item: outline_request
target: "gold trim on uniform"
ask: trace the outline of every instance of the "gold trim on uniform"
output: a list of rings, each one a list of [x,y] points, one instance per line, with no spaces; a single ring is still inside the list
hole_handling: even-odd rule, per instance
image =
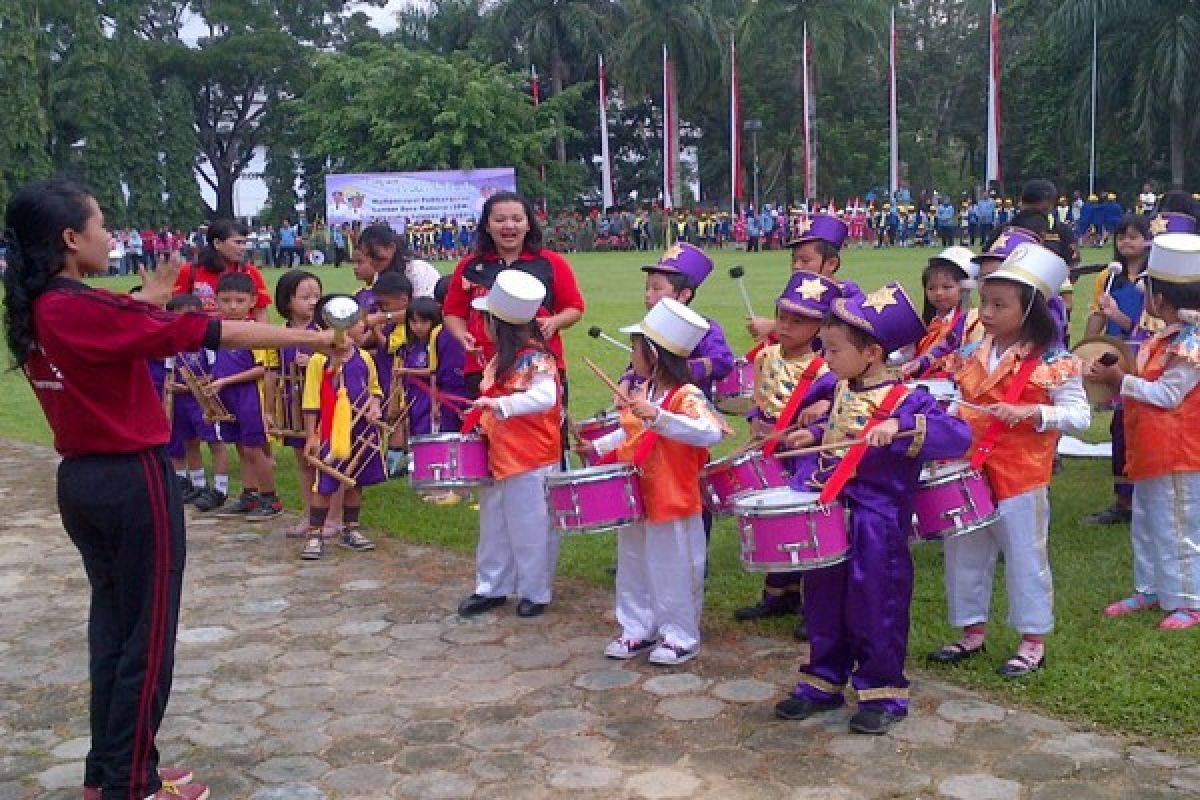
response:
[[[924,446],[927,433],[927,419],[925,414],[916,414],[914,417],[914,429],[915,433],[905,454],[909,458],[916,458],[920,453]]]
[[[909,699],[910,694],[908,688],[890,687],[879,687],[879,688],[855,690],[855,694],[859,702],[866,702],[875,700],[892,699]]]
[[[834,684],[814,675],[802,671],[800,683],[805,684],[819,691],[834,695],[842,694],[845,688],[846,684]]]

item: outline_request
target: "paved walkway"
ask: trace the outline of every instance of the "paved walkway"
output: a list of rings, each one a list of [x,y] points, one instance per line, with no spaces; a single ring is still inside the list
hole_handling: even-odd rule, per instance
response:
[[[160,740],[166,763],[187,764],[212,785],[214,800],[320,800],[324,798],[544,798],[554,797],[840,800],[943,797],[976,800],[1142,799],[1200,797],[1200,768],[1192,760],[1131,745],[1119,738],[1078,732],[1056,720],[979,701],[967,692],[921,678],[915,686],[915,713],[885,738],[848,735],[846,711],[800,723],[775,721],[771,706],[792,684],[798,654],[790,642],[743,637],[709,649],[683,670],[664,671],[642,663],[618,664],[599,655],[613,629],[608,592],[561,580],[555,605],[542,619],[518,620],[511,606],[472,621],[459,620],[453,610],[473,575],[469,558],[389,541],[374,556],[339,552],[318,565],[300,565],[281,535],[246,532],[235,523],[196,518],[190,525],[189,559],[174,692]],[[0,798],[78,798],[87,739],[85,625],[87,591],[78,556],[63,533],[53,505],[53,458],[43,449],[0,442],[0,775]]]

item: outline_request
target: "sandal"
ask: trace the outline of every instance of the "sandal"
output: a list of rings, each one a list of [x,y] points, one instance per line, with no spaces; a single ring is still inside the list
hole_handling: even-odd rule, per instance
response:
[[[1135,592],[1134,594],[1120,601],[1111,604],[1104,609],[1103,613],[1109,617],[1119,617],[1158,607],[1158,600],[1156,595],[1142,592]]]
[[[318,535],[313,535],[308,538],[307,542],[300,555],[301,560],[318,560],[322,558],[324,554],[324,541],[322,537]]]
[[[301,521],[286,529],[285,533],[285,537],[291,539],[297,539],[308,538],[310,527],[306,521]]]
[[[1172,612],[1159,623],[1158,628],[1165,630],[1184,630],[1194,626],[1200,624],[1200,610],[1196,609],[1179,609]]]
[[[1044,653],[1036,662],[1028,655],[1017,653],[1002,665],[997,671],[999,675],[1008,678],[1020,678],[1044,667],[1046,663],[1046,658]]]
[[[344,525],[340,523],[327,522],[322,528],[320,534],[323,538],[330,539],[339,537],[345,529]]]
[[[981,644],[976,648],[969,648],[960,641],[949,644],[927,655],[927,661],[938,664],[957,664],[969,659],[980,653],[986,652],[986,644]]]

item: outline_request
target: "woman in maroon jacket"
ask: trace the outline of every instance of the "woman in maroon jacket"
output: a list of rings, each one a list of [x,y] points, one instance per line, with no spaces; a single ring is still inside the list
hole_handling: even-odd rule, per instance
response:
[[[85,190],[64,180],[29,184],[12,195],[6,210],[5,336],[16,365],[24,370],[53,432],[55,449],[64,457],[58,468],[58,504],[64,528],[80,552],[92,591],[88,630],[91,695],[91,748],[85,763],[85,799],[168,797],[202,800],[209,794],[203,784],[176,785],[190,779],[188,770],[159,771],[154,741],[169,698],[185,549],[182,499],[165,449],[169,426],[151,378],[147,361],[205,347],[332,347],[332,333],[213,319],[201,313],[171,314],[145,300],[165,304],[179,270],[178,255],[152,273],[142,272],[145,285],[139,296],[130,297],[88,287],[83,278],[107,273],[108,236],[97,201]]]
[[[469,395],[477,395],[484,366],[494,353],[494,347],[487,335],[482,312],[470,307],[473,299],[487,294],[499,272],[508,269],[517,269],[530,273],[546,286],[546,298],[538,314],[541,331],[557,361],[564,380],[564,406],[566,401],[565,363],[560,331],[573,325],[583,317],[584,303],[569,263],[560,255],[542,247],[542,232],[529,202],[516,193],[499,191],[486,201],[482,210],[475,251],[458,263],[451,278],[444,305],[444,325],[463,345],[468,357],[464,369]]]

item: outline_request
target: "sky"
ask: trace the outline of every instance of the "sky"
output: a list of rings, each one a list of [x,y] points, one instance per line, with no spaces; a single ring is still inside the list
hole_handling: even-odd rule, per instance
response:
[[[403,8],[415,4],[417,0],[388,0],[385,7],[377,7],[356,3],[351,7],[351,11],[362,11],[367,14],[374,26],[384,33],[389,32],[395,28],[395,13]],[[184,41],[192,44],[207,31],[200,18],[189,14],[185,19],[181,32],[181,37]]]

